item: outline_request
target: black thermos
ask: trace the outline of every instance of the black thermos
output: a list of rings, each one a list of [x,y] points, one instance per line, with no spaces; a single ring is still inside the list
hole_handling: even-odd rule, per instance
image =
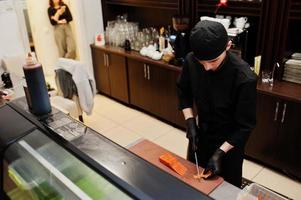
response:
[[[43,69],[41,64],[37,63],[35,58],[31,57],[31,54],[29,54],[26,63],[23,67],[23,69],[27,85],[27,100],[32,113],[36,115],[43,115],[47,114],[51,112],[51,108],[50,101],[46,85],[45,77],[44,76]]]

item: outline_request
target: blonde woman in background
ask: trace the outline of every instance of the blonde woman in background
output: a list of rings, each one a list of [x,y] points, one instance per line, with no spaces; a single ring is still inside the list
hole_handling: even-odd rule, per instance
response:
[[[55,38],[56,42],[59,52],[59,57],[63,57],[73,59],[75,59],[76,55],[75,54],[75,48],[76,50],[75,43],[73,37],[73,36],[69,22],[73,20],[71,13],[67,5],[61,0],[49,0],[49,2],[48,15],[51,23],[54,27]]]

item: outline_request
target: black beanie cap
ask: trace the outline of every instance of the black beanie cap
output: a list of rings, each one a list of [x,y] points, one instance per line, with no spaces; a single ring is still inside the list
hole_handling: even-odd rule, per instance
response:
[[[216,58],[226,49],[228,41],[228,37],[227,32],[223,25],[221,23],[207,20],[202,21],[198,22],[192,30],[190,36],[190,41],[191,49],[198,60],[211,60]]]

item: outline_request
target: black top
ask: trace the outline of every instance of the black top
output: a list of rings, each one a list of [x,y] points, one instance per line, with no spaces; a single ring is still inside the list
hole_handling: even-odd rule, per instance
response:
[[[62,6],[66,6],[65,12],[59,17],[59,20],[61,20],[65,19],[67,22],[68,23],[73,20],[71,13],[67,5],[63,4]],[[48,10],[48,14],[50,21],[52,25],[55,25],[59,24],[54,20],[50,18],[53,16],[54,16],[59,8],[57,9],[53,7],[49,7]]]
[[[232,145],[239,148],[243,148],[251,131],[255,127],[256,121],[256,88],[257,76],[251,70],[248,64],[232,53],[228,52],[223,64],[217,71],[205,71],[204,67],[198,62],[192,53],[188,54],[185,61],[182,72],[177,82],[177,86],[179,101],[179,109],[192,108],[194,102],[197,108],[199,120],[199,124],[203,129],[208,140],[216,145],[220,145],[226,141]]]

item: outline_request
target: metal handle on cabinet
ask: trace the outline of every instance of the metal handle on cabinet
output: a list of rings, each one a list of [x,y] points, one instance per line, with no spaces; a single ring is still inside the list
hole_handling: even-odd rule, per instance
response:
[[[279,102],[277,102],[276,105],[274,119],[274,121],[277,121],[278,114],[279,106]]]
[[[106,54],[103,54],[104,58],[104,66],[107,66],[106,58]]]
[[[145,63],[144,66],[144,77],[146,80],[147,76],[146,67],[147,67]]]
[[[285,102],[283,110],[282,115],[281,123],[284,123],[286,112],[286,108],[287,106]]]
[[[110,64],[109,59],[109,55],[107,54],[106,53],[107,61],[107,65],[109,68]]]
[[[150,78],[150,68],[148,64],[147,67],[148,80],[150,80],[151,76]]]

